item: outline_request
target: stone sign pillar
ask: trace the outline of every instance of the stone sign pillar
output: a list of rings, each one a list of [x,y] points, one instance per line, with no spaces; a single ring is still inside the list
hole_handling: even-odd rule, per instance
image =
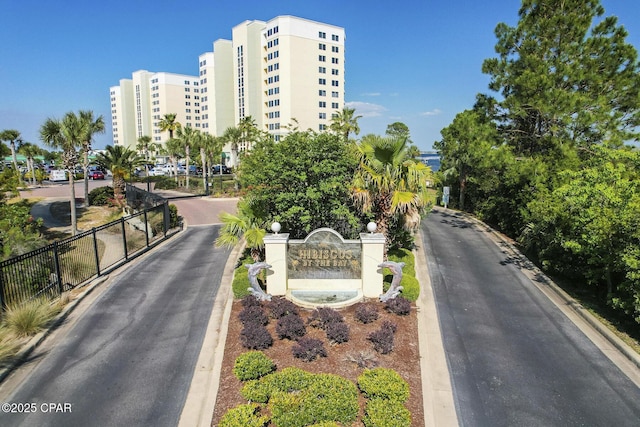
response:
[[[269,234],[264,237],[265,251],[265,262],[271,266],[267,274],[267,292],[272,295],[277,296],[282,296],[286,295],[287,289],[287,246],[289,239],[289,233],[284,233],[280,234]]]
[[[378,298],[383,292],[383,277],[382,270],[378,265],[383,262],[385,239],[384,235],[380,233],[361,233],[360,238],[362,245],[362,276],[363,296],[366,298]]]
[[[273,234],[269,234],[264,237],[265,253],[265,261],[267,265],[267,293],[273,296],[284,296],[298,304],[307,307],[323,305],[338,307],[349,305],[366,298],[378,298],[383,292],[383,279],[382,268],[378,266],[383,262],[385,239],[381,233],[375,233],[375,223],[369,233],[362,233],[358,240],[346,240],[335,230],[328,228],[315,229],[304,239],[289,239],[289,233],[278,234],[280,227],[276,222]]]

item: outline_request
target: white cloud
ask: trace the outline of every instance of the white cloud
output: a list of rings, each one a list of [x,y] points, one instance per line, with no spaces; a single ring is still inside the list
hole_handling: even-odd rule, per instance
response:
[[[431,110],[433,111],[428,111],[420,113],[421,116],[435,116],[441,114],[442,111],[441,110],[436,108],[437,109]]]
[[[355,109],[355,114],[360,115],[364,118],[381,116],[387,109],[380,105],[371,103],[356,101],[344,103],[346,107]]]
[[[367,93],[364,93],[360,96],[369,96],[374,97],[379,96],[382,94],[379,92],[371,92]]]

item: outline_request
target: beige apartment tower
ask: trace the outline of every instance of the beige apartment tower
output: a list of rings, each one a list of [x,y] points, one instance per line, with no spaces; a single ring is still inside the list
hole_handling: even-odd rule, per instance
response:
[[[245,21],[232,28],[232,40],[219,39],[213,43],[213,51],[199,55],[198,76],[191,76],[142,70],[134,72],[131,80],[121,80],[120,85],[110,88],[114,144],[135,147],[140,136],[149,135],[154,143],[164,143],[168,138],[168,134],[159,130],[158,123],[165,114],[175,113],[182,126],[188,126],[220,137],[227,128],[238,125],[241,120],[251,116],[258,128],[271,133],[277,141],[293,128],[321,132],[328,129],[333,115],[344,107],[345,82],[345,30],[340,27],[291,16],[280,16],[268,21]],[[240,151],[251,148],[240,146]],[[231,152],[227,146],[225,152]]]

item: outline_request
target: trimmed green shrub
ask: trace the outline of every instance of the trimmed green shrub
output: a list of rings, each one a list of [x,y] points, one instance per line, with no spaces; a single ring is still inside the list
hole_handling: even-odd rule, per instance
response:
[[[364,395],[370,399],[381,399],[395,401],[401,403],[406,402],[409,397],[409,385],[396,371],[385,368],[366,369],[358,378],[358,386]]]
[[[163,189],[168,190],[175,189],[177,188],[177,184],[175,180],[175,177],[160,177],[155,179],[154,178],[155,184],[155,189]]]
[[[263,415],[259,415],[259,405],[251,403],[249,404],[240,405],[227,411],[223,416],[220,421],[219,427],[265,427],[269,421],[268,417]]]
[[[296,393],[288,393],[282,390],[273,393],[268,405],[272,415],[272,422],[279,427],[302,427],[325,421],[334,421],[348,425],[355,421],[359,411],[357,387],[346,379],[333,374],[318,374],[312,376],[312,381],[308,387]]]
[[[415,277],[415,258],[412,251],[405,249],[396,249],[389,251],[388,258],[390,261],[399,262],[403,262],[406,264],[403,268],[403,276],[400,284],[403,288],[402,292],[402,296],[411,302],[415,302],[419,296],[420,290],[419,282]],[[384,268],[383,270],[384,278],[383,289],[386,293],[389,287],[393,277],[389,269]]]
[[[303,390],[308,387],[313,382],[314,375],[301,369],[293,367],[287,367],[281,371],[272,373],[257,380],[250,380],[245,383],[241,391],[241,395],[246,399],[253,402],[266,403],[274,392],[279,391],[290,392]]]
[[[407,408],[402,403],[395,401],[391,401],[384,399],[373,399],[366,403],[365,415],[363,418],[363,424],[367,427],[411,427],[411,415]]]
[[[415,258],[413,252],[407,249],[395,249],[389,251],[388,256],[389,261],[399,262],[403,262],[406,264],[403,268],[403,274],[407,274],[415,277]]]
[[[232,284],[232,288],[233,294],[235,298],[240,299],[252,294],[249,292],[250,285],[248,275],[248,270],[241,263],[241,267],[235,269],[234,276]]]
[[[405,298],[411,302],[415,302],[418,298],[420,293],[420,286],[418,280],[414,276],[408,275],[403,275],[402,279],[400,284],[403,288],[401,295]]]
[[[320,422],[312,425],[308,427],[339,427],[341,426],[337,423],[332,421],[323,421],[325,422]]]
[[[112,200],[114,199],[114,192],[113,187],[107,186],[103,186],[95,188],[89,192],[89,204],[95,206],[103,206],[110,205]]]
[[[263,353],[259,351],[250,351],[240,355],[235,361],[233,369],[234,375],[241,381],[253,380],[258,379],[275,371],[276,367],[275,363]]]
[[[250,380],[244,383],[240,392],[241,395],[248,401],[262,403],[266,403],[269,399],[272,393],[271,387],[270,383],[264,381],[264,379],[270,377],[268,376],[260,379],[254,380]],[[275,375],[277,373],[274,373],[269,376]]]

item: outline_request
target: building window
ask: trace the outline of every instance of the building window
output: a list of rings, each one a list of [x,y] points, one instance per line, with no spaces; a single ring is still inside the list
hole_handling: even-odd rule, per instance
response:
[[[326,56],[323,55],[319,55],[319,61],[322,62],[326,62]]]
[[[319,96],[326,96],[326,90],[319,90]]]
[[[332,91],[332,97],[334,98],[338,98],[339,96],[339,92],[335,91]]]
[[[326,38],[326,33],[324,32],[319,32],[319,38],[324,39]]]
[[[324,101],[320,101],[319,103],[319,107],[322,108],[326,108],[326,102]]]
[[[335,46],[332,46],[332,52],[337,53],[339,52],[339,47]]]
[[[339,109],[339,104],[337,103],[332,103],[332,109]]]
[[[326,85],[326,79],[320,78],[319,80],[319,84],[322,85]]]
[[[339,75],[339,73],[338,69],[332,69],[332,75]]]
[[[332,41],[337,41],[335,42],[339,41],[339,36],[334,34],[332,36]]]
[[[337,87],[339,86],[339,81],[337,80],[332,80],[332,86]]]
[[[323,66],[319,67],[319,73],[324,74],[326,73],[326,67],[321,67]]]
[[[319,49],[322,50],[326,50],[326,44],[323,43],[319,43]]]
[[[321,112],[320,114],[319,112],[319,119],[326,119],[326,113]]]
[[[332,58],[332,64],[338,64],[339,62],[338,58]]]

